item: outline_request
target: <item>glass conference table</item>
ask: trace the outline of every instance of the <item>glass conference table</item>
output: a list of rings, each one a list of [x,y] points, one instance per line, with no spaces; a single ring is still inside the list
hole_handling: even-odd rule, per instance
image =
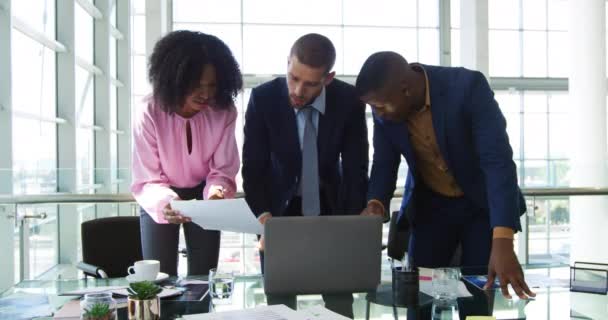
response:
[[[539,268],[525,267],[527,281],[547,281],[551,277],[552,287],[541,287],[532,289],[538,294],[534,300],[526,301],[515,298],[511,300],[503,298],[499,291],[484,292],[465,282],[473,297],[458,299],[461,319],[465,320],[467,315],[492,315],[499,319],[608,319],[608,296],[595,294],[570,292],[568,287],[569,267]],[[52,309],[56,310],[74,297],[58,295],[65,292],[99,286],[115,286],[128,285],[125,278],[101,279],[88,278],[79,280],[44,280],[24,281],[0,294],[0,319],[8,319],[6,311],[12,300],[18,308],[28,307],[19,299],[30,296],[47,297]],[[246,309],[266,304],[266,297],[263,290],[263,279],[259,276],[236,276],[232,302],[224,305],[211,306],[208,295],[201,301],[162,300],[161,309],[163,319],[176,319],[183,315],[209,312],[209,310],[221,311]],[[383,272],[383,281],[376,293],[355,293],[353,308],[355,319],[430,319],[431,299],[420,299],[421,305],[416,308],[405,308],[393,306],[390,301],[390,278]],[[298,308],[303,309],[317,305],[324,305],[320,295],[303,295],[298,297]],[[119,312],[119,319],[127,319],[126,308],[121,308]],[[177,278],[170,278],[164,285],[174,285]],[[207,277],[189,277],[188,279],[198,279],[203,280]]]

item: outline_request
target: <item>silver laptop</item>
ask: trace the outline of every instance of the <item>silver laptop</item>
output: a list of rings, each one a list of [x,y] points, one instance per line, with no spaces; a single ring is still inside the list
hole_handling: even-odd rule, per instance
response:
[[[382,219],[378,217],[350,216],[322,216],[318,217],[283,217],[269,219],[265,225],[264,289],[267,294],[309,294],[362,292],[375,290],[380,282],[382,239]]]

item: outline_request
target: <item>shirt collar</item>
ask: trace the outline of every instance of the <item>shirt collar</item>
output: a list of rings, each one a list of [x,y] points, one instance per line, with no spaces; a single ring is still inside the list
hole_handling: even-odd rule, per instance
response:
[[[415,63],[416,64],[412,64],[412,68],[415,69],[421,70],[423,72],[425,80],[425,103],[419,111],[421,112],[426,110],[430,108],[431,107],[430,90],[428,76],[425,69],[424,68],[421,64]]]
[[[324,86],[320,94],[315,99],[311,105],[315,109],[322,114],[324,114],[326,106],[326,91]]]

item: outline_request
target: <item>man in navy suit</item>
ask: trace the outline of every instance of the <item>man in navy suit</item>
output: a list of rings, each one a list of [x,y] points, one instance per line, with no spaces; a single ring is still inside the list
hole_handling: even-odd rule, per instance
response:
[[[447,267],[458,245],[462,248],[461,264],[467,266],[488,266],[488,287],[498,275],[503,294],[509,298],[507,287],[509,282],[519,297],[534,296],[525,282],[522,270],[513,249],[513,237],[515,232],[521,229],[519,218],[526,210],[525,202],[517,184],[516,171],[506,131],[506,123],[485,77],[479,72],[464,69],[410,64],[399,54],[392,52],[379,52],[370,56],[363,65],[356,82],[356,89],[363,101],[371,105],[374,116],[374,151],[367,206],[362,214],[385,214],[394,191],[401,154],[406,158],[409,167],[399,219],[408,221],[412,230],[408,253],[410,261],[417,266],[432,267]]]
[[[358,97],[353,86],[334,78],[335,74],[332,70],[336,56],[335,48],[329,39],[319,34],[308,34],[299,38],[292,46],[288,61],[286,78],[280,77],[256,87],[252,90],[245,118],[242,170],[243,185],[248,205],[263,225],[268,219],[284,216],[358,214],[365,208],[368,179],[368,146],[365,107]],[[263,237],[259,245],[263,251]],[[295,298],[289,304],[295,307]]]

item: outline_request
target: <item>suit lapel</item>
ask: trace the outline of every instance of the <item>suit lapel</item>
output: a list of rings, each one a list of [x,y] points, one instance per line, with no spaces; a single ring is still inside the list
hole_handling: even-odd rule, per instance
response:
[[[318,113],[319,115],[317,138],[317,146],[319,159],[323,159],[330,141],[332,135],[332,131],[336,124],[335,120],[337,115],[338,110],[336,110],[337,102],[333,93],[335,91],[330,89],[331,85],[326,87],[326,97],[325,112],[324,114]]]
[[[431,103],[431,107],[432,121],[437,143],[441,153],[447,164],[450,168],[450,162],[448,156],[446,144],[446,135],[445,131],[446,127],[447,107],[448,104],[442,92],[441,82],[435,76],[434,70],[430,67],[425,66],[425,68],[429,82]]]
[[[296,167],[296,169],[301,167],[301,152],[298,134],[298,131],[295,113],[289,102],[286,81],[283,81],[281,88],[282,94],[282,98],[279,104],[278,119],[277,125],[281,127],[280,133],[283,135],[286,142],[287,151],[293,155],[293,162]]]

